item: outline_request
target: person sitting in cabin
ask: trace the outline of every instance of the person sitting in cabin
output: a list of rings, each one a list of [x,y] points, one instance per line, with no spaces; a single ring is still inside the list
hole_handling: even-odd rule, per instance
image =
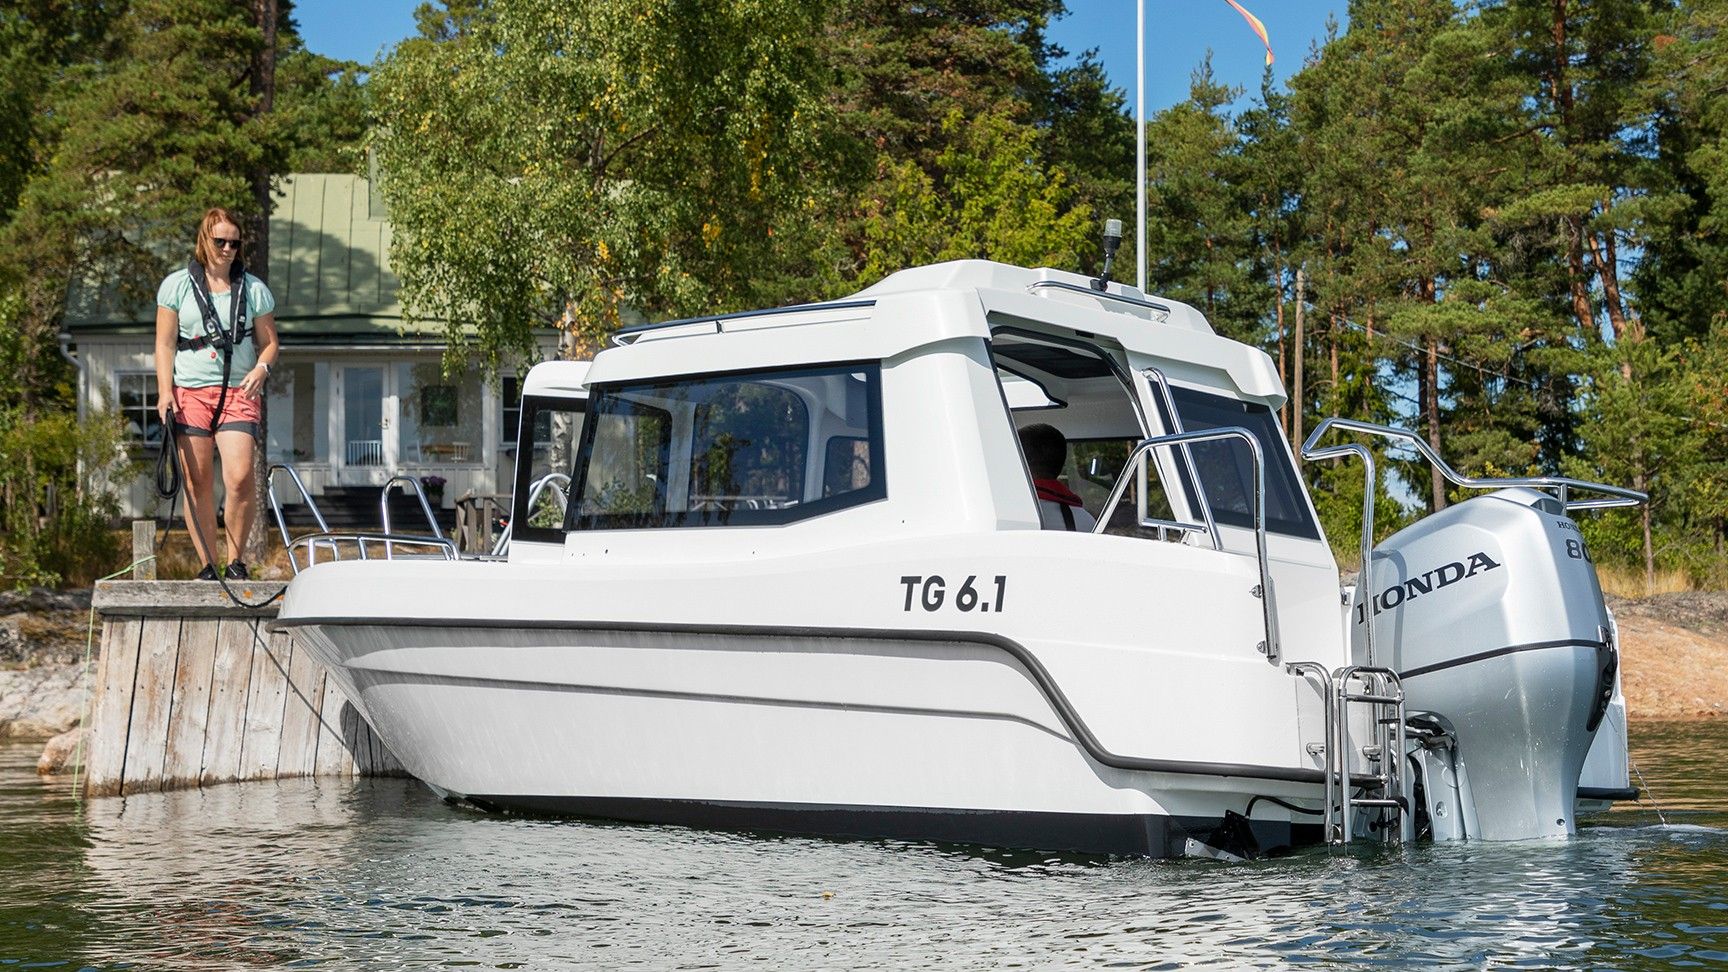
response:
[[[1044,529],[1061,529],[1070,531],[1091,532],[1095,525],[1095,517],[1085,510],[1081,498],[1059,480],[1067,459],[1067,441],[1061,432],[1052,426],[1040,423],[1019,429],[1020,442],[1036,489],[1041,522]]]

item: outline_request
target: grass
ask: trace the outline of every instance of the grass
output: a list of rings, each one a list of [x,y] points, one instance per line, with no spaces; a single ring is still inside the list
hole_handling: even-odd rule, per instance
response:
[[[1658,569],[1655,573],[1653,583],[1647,583],[1644,570],[1598,563],[1597,570],[1600,583],[1604,593],[1625,598],[1636,598],[1694,591],[1700,589],[1691,576],[1684,570],[1672,569]]]
[[[177,527],[164,534],[158,526],[156,555],[157,577],[166,580],[181,580],[194,578],[202,566],[185,529]],[[266,553],[263,559],[252,564],[252,576],[257,579],[288,579],[293,575],[287,556],[274,530],[266,532]],[[124,535],[125,549],[130,550],[131,535],[128,529]],[[225,542],[218,540],[225,549]]]

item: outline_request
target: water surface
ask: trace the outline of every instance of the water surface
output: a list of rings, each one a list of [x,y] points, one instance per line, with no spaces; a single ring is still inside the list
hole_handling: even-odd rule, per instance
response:
[[[41,783],[32,771],[38,745],[0,745],[0,968],[225,968],[279,964],[363,968],[1132,968],[1320,966],[1330,968],[1656,968],[1728,965],[1728,791],[1719,762],[1728,748],[1728,723],[1635,726],[1634,756],[1663,813],[1646,804],[1598,816],[1575,841],[1420,846],[1410,851],[1309,851],[1290,858],[1246,863],[1098,859],[987,851],[950,845],[756,836],[663,827],[495,817],[446,806],[413,781],[283,781],[78,803],[66,781]]]

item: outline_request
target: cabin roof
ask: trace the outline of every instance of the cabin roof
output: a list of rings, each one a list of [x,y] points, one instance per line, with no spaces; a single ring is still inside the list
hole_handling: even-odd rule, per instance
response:
[[[533,365],[523,380],[522,394],[556,397],[584,397],[584,385],[590,363],[586,361],[552,360]]]
[[[1285,397],[1274,367],[1263,351],[1217,335],[1196,308],[1113,282],[1105,294],[1093,290],[1087,276],[1048,268],[1027,269],[986,261],[958,261],[902,270],[850,297],[833,302],[669,322],[632,329],[620,336],[620,345],[597,355],[587,381],[602,383],[682,375],[848,361],[883,360],[961,338],[990,339],[1003,328],[1073,336],[1106,349],[1122,349],[1133,359],[1180,363],[1172,378],[1202,371],[1227,377],[1237,393],[1279,407]],[[1099,367],[1095,359],[1071,357],[1025,342],[998,350],[1029,368],[1061,377],[1072,368]],[[1079,380],[1098,376],[1076,373],[1066,376]]]

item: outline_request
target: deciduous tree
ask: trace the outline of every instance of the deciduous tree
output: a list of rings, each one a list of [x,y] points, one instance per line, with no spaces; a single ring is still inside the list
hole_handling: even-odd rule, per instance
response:
[[[533,329],[560,326],[569,352],[596,347],[629,310],[657,316],[730,310],[756,302],[761,274],[798,251],[803,213],[818,208],[826,183],[818,62],[819,11],[790,0],[745,0],[697,4],[649,0],[602,4],[563,0],[479,1],[423,15],[421,36],[402,43],[378,65],[371,79],[377,123],[373,136],[395,234],[392,260],[408,316],[446,321],[453,348],[472,347],[494,365],[507,353],[530,354]]]

